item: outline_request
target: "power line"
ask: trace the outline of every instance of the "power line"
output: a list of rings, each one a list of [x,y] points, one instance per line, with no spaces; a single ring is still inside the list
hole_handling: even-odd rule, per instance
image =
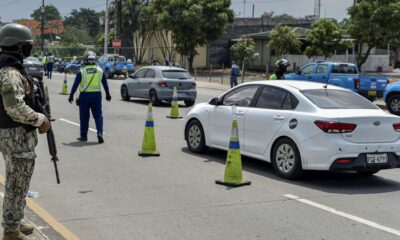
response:
[[[0,8],[1,7],[5,6],[10,5],[19,1],[21,0],[13,0],[11,1],[6,3],[0,4]]]

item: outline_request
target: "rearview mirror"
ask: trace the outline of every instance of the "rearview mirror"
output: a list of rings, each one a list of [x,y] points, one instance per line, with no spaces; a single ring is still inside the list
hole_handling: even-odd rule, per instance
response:
[[[218,97],[217,97],[210,99],[209,104],[212,105],[217,106],[219,104],[219,100]]]

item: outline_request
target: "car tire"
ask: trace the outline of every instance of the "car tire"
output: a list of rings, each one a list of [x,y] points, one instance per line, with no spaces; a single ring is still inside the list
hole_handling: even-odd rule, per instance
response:
[[[359,170],[361,171],[357,171],[357,175],[364,177],[367,177],[375,174],[379,172],[381,170]]]
[[[127,101],[129,101],[131,97],[129,95],[127,87],[125,85],[121,87],[121,96],[122,100]]]
[[[191,152],[198,153],[204,153],[207,149],[207,147],[205,143],[205,136],[203,128],[201,124],[198,120],[192,120],[187,124],[185,132],[185,137],[187,144],[188,147]]]
[[[394,94],[389,97],[387,102],[386,105],[389,112],[396,115],[400,115],[400,94]]]
[[[185,105],[186,107],[190,107],[194,105],[195,101],[193,100],[184,100]]]
[[[298,149],[295,143],[290,139],[286,138],[282,138],[277,141],[274,145],[272,151],[272,157],[271,162],[277,174],[283,178],[288,179],[294,179],[298,178],[302,176],[304,172],[302,166],[300,154]]]
[[[161,103],[161,101],[159,99],[155,90],[151,90],[149,94],[149,98],[151,103],[155,106],[159,106]]]

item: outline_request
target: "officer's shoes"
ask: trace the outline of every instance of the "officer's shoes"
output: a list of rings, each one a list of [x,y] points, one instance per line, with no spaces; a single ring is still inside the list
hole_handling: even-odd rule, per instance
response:
[[[21,232],[26,235],[32,234],[34,230],[34,226],[24,219],[22,219],[20,225],[20,232]]]
[[[77,138],[78,141],[87,142],[88,141],[87,137],[81,137]]]
[[[15,231],[17,232],[4,232],[3,239],[4,240],[32,240],[32,238],[28,237],[24,234],[19,231]]]
[[[102,134],[100,133],[97,134],[98,142],[99,143],[101,143],[99,144],[104,143],[104,139]]]

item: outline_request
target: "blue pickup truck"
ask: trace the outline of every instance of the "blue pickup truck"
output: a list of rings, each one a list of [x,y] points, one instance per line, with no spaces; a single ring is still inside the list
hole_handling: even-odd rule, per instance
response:
[[[384,92],[383,100],[385,101],[387,108],[389,112],[396,115],[400,115],[400,82],[395,82],[388,84]]]
[[[98,63],[108,78],[113,78],[114,75],[123,75],[125,76],[133,74],[135,70],[135,66],[133,62],[128,60],[127,62],[126,57],[115,54],[105,54],[99,58]]]
[[[323,61],[317,61],[303,66],[294,73],[285,75],[285,79],[292,80],[301,80],[325,83],[342,87],[355,92],[371,100],[383,97],[383,93],[388,83],[388,78],[385,76],[361,76],[356,64],[346,63],[338,63]]]

